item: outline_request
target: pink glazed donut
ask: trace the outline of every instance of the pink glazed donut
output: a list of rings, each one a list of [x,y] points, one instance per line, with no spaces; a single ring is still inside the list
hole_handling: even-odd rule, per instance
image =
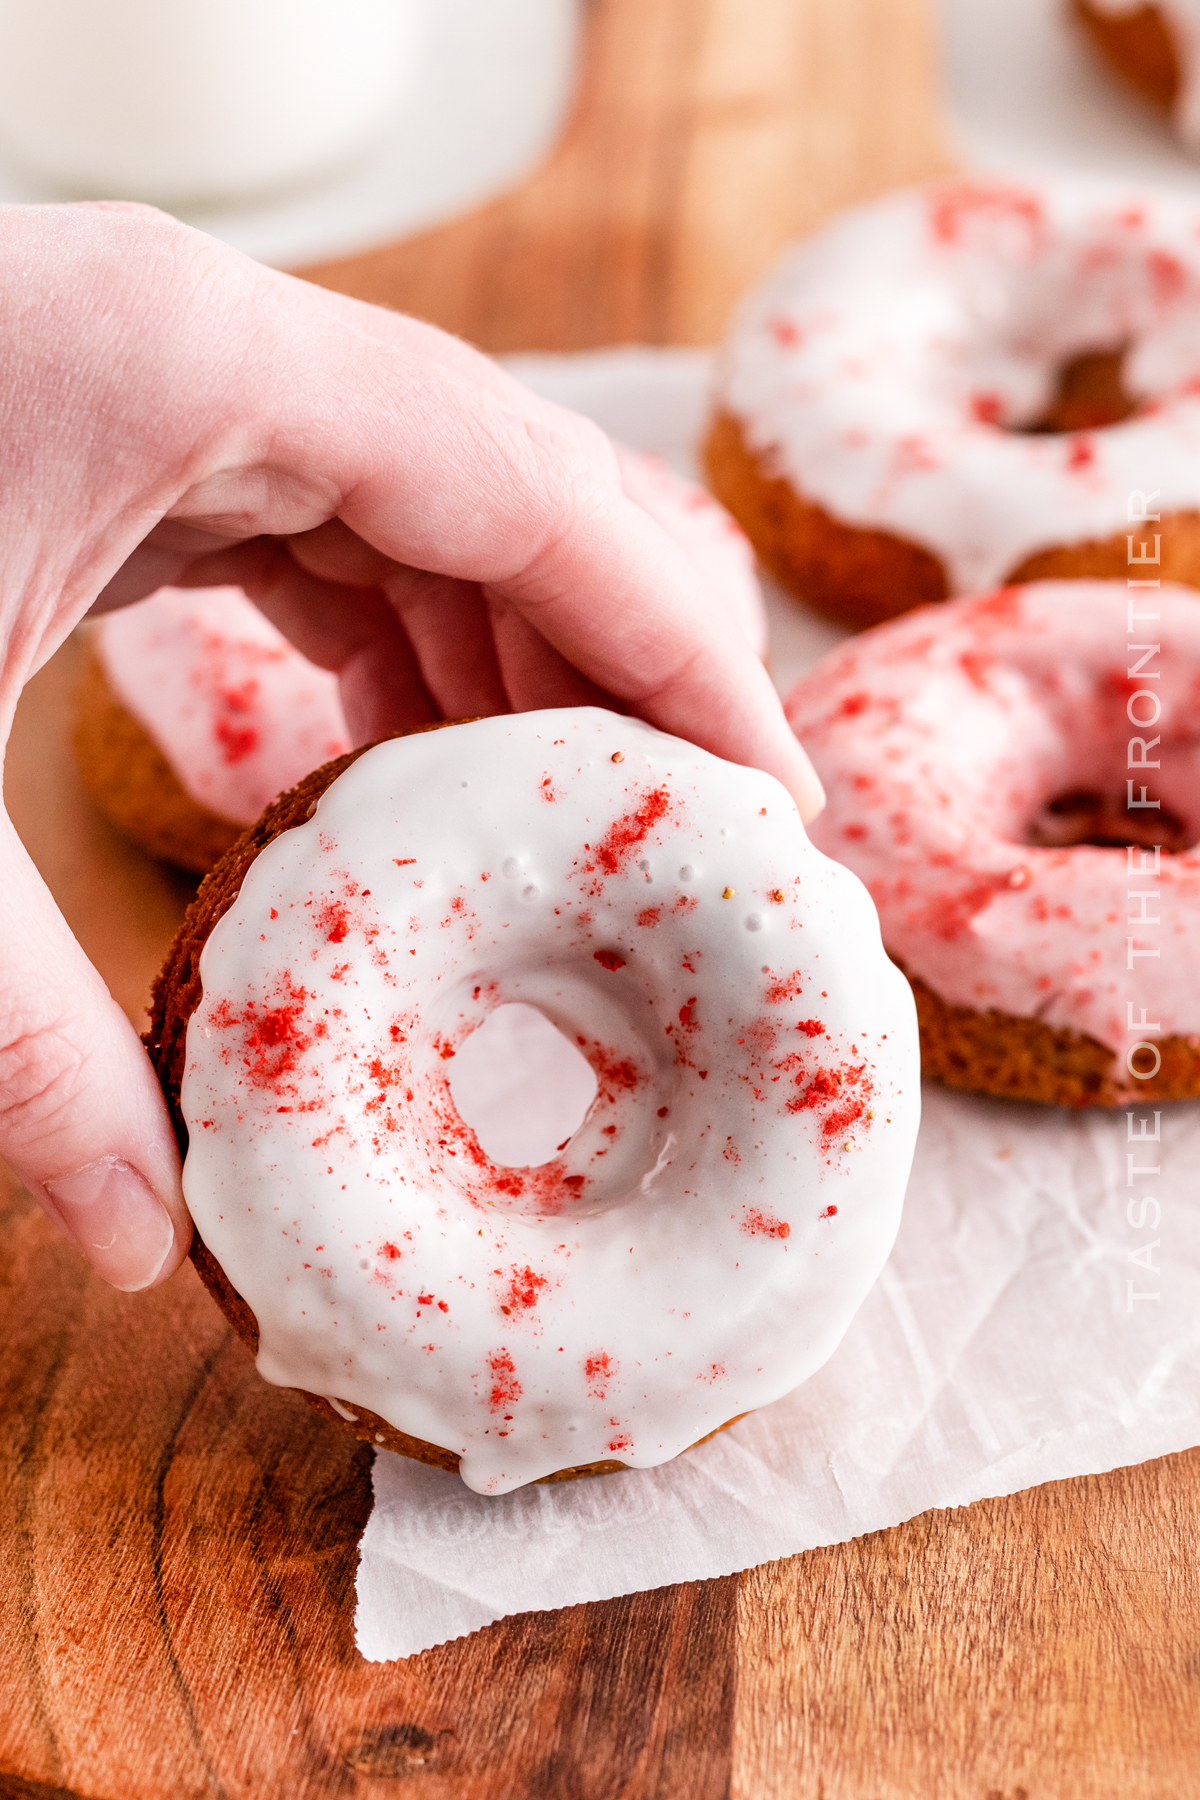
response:
[[[1165,560],[1154,573],[1200,587],[1200,209],[1192,195],[1058,177],[1045,182],[954,181],[894,193],[844,214],[789,251],[740,307],[719,364],[706,460],[712,489],[746,528],[765,565],[807,602],[850,626],[872,625],[919,604],[1008,581],[1123,576],[1131,494],[1156,489]]]
[[[825,785],[829,804],[810,830],[814,843],[860,875],[879,909],[885,946],[909,975],[917,995],[925,1072],[951,1085],[1032,1100],[1080,1106],[1200,1096],[1200,660],[1200,601],[1188,588],[1130,589],[1123,583],[1036,583],[920,610],[856,638],[829,656],[791,691],[786,711]]]

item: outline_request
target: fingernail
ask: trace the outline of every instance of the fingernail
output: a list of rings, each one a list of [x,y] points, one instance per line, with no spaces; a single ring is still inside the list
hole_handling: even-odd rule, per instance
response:
[[[129,1293],[149,1287],[161,1269],[175,1240],[172,1219],[148,1183],[133,1166],[116,1157],[104,1157],[71,1173],[44,1183],[53,1212],[96,1271],[113,1286]]]

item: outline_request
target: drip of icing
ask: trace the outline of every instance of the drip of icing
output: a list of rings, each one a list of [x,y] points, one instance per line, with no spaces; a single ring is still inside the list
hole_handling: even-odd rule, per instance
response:
[[[237,587],[192,590],[162,589],[143,601],[100,618],[95,646],[112,690],[153,739],[191,799],[211,812],[238,825],[251,825],[277,794],[350,747],[335,676],[310,664],[275,628]]]
[[[1035,551],[1124,532],[1130,494],[1154,486],[1160,514],[1200,507],[1200,207],[1185,197],[1063,179],[1043,186],[966,182],[913,189],[854,210],[792,250],[743,305],[722,356],[717,401],[740,419],[749,445],[804,495],[847,523],[891,532],[936,552],[955,592],[978,590],[1004,580]],[[1124,382],[1143,408],[1117,425],[1059,435],[1024,434],[1015,428],[1042,415],[1054,393],[1060,368],[1081,353],[1127,345]]]
[[[1200,0],[1153,0],[1154,8],[1166,24],[1179,66],[1180,84],[1173,106],[1173,123],[1180,140],[1193,149],[1200,149]],[[1147,0],[1089,0],[1094,12],[1114,17],[1127,17],[1146,10]]]
[[[1055,796],[1087,789],[1125,801],[1130,778],[1162,807],[1129,813],[1131,838],[1156,812],[1181,816],[1200,839],[1200,744],[1196,724],[1200,677],[1200,602],[1191,590],[1170,586],[1133,595],[1124,583],[1038,583],[922,609],[852,640],[823,661],[789,696],[786,711],[826,787],[828,806],[811,829],[815,843],[859,874],[877,904],[887,949],[949,1003],[1026,1017],[1088,1035],[1123,1054],[1128,1042],[1127,998],[1134,995],[1158,1027],[1149,1036],[1200,1032],[1200,966],[1193,952],[1200,909],[1200,850],[1161,856],[1155,873],[1153,852],[1079,844],[1051,850],[1028,842],[1029,825]],[[1163,713],[1152,729],[1131,722],[1126,707],[1139,688],[1159,698]],[[1162,923],[1150,929],[1129,921],[1143,904],[1128,893],[1154,890],[1149,909]],[[1129,974],[1128,938],[1162,954],[1139,959]],[[1155,647],[1148,676],[1128,673],[1145,649]],[[1130,741],[1158,736],[1162,745],[1130,752]],[[1130,755],[1161,762],[1161,769],[1130,767]],[[1153,711],[1150,701],[1135,701],[1134,714]],[[1130,632],[1128,611],[1144,615]]]
[[[202,952],[203,997],[189,1024],[182,1104],[190,1135],[183,1185],[201,1234],[259,1320],[259,1369],[269,1379],[373,1410],[405,1432],[459,1452],[468,1485],[494,1494],[577,1462],[614,1458],[639,1467],[662,1463],[734,1415],[785,1394],[826,1360],[882,1266],[895,1234],[919,1113],[912,995],[883,952],[868,895],[852,875],[813,849],[782,786],[629,719],[590,707],[501,717],[377,745],[328,788],[311,819],[262,851]],[[493,1163],[454,1107],[447,1072],[467,1037],[502,1003],[531,1004],[585,1054],[598,1086],[582,1125],[550,1164],[520,1170]]]

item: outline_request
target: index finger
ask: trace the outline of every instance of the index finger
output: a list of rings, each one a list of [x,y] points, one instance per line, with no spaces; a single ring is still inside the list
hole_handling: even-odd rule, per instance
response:
[[[580,673],[654,724],[731,760],[763,768],[785,783],[806,822],[820,810],[824,796],[810,763],[788,726],[771,680],[741,632],[704,590],[689,559],[660,526],[622,493],[610,446],[591,423],[540,399],[488,363],[487,383],[474,387],[471,361],[458,358],[438,370],[437,404],[422,409],[427,488],[432,504],[419,523],[403,504],[398,518],[394,478],[369,479],[345,499],[338,515],[358,534],[393,558],[482,583],[485,593],[514,607]]]

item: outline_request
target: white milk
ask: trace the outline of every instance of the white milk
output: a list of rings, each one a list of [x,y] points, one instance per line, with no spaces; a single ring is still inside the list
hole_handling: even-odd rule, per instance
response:
[[[301,182],[353,157],[378,131],[415,70],[416,0],[0,0],[0,133],[33,169],[66,191],[168,203],[237,197]]]

